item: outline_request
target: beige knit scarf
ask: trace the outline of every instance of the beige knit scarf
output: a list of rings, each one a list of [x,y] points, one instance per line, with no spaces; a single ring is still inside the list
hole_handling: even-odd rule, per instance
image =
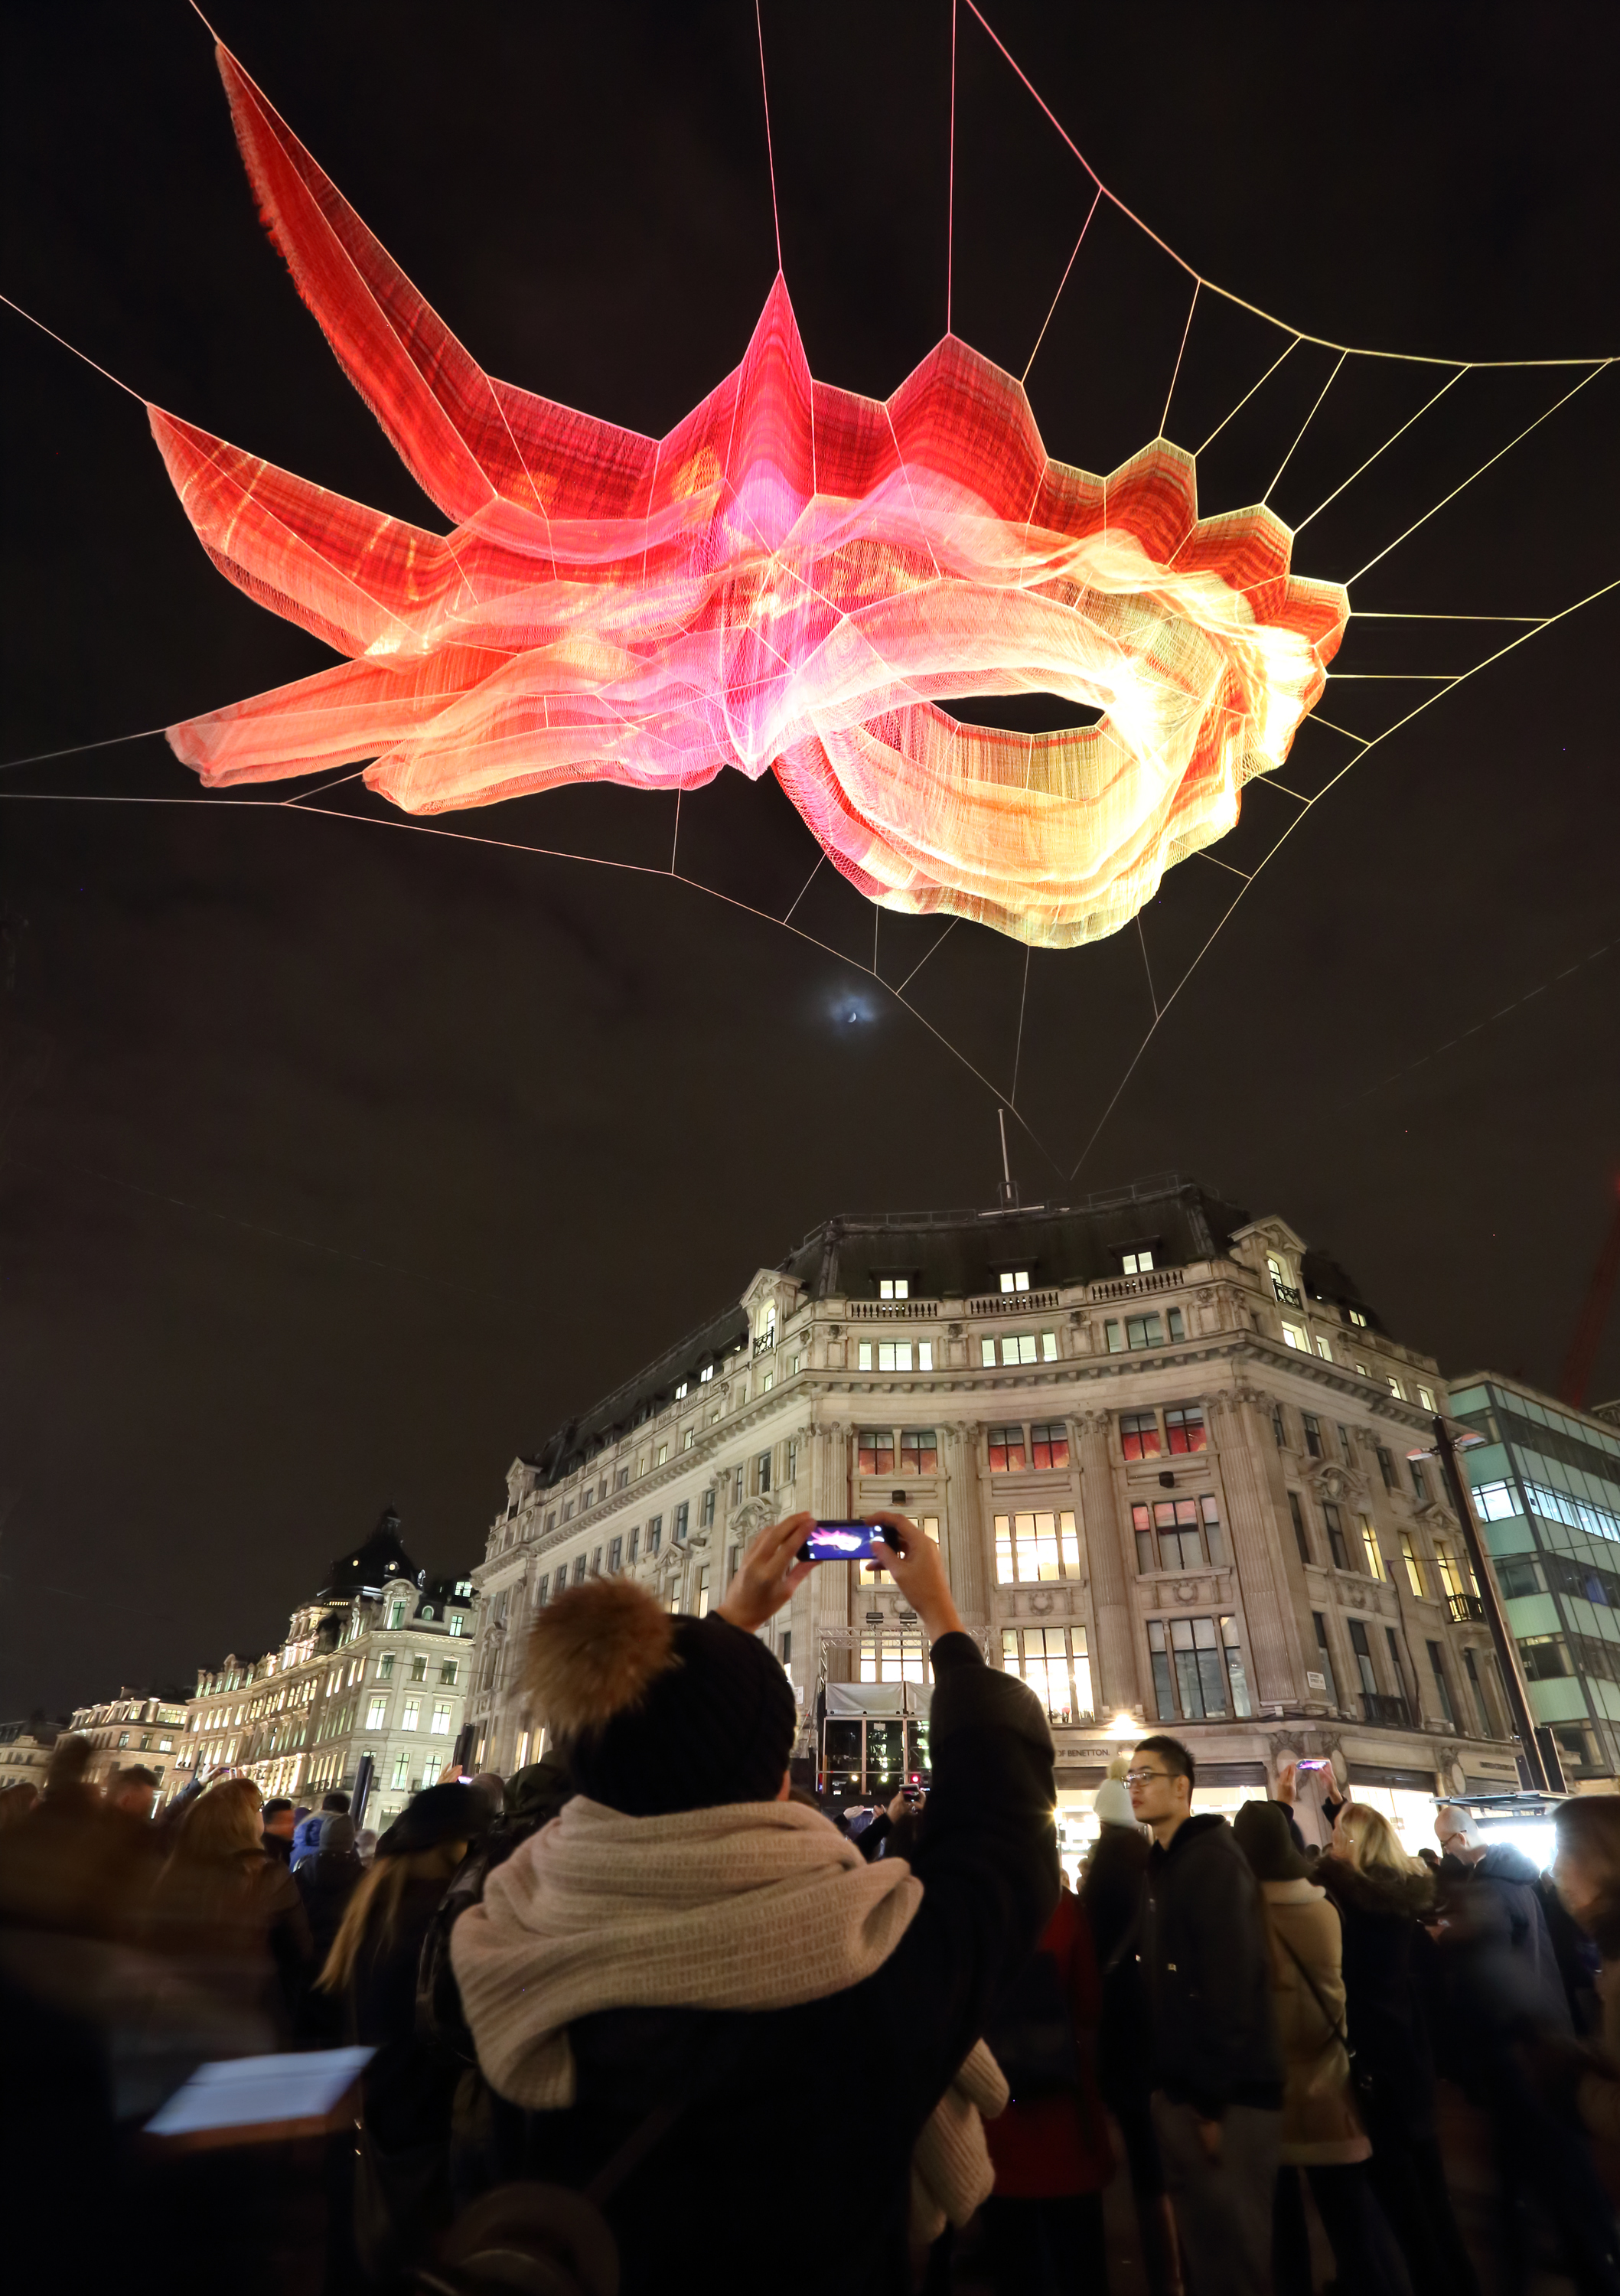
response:
[[[560,2109],[574,2103],[577,2074],[567,2029],[575,2019],[610,2009],[644,2006],[771,2011],[833,1996],[858,1984],[886,1963],[918,1911],[923,1886],[900,1858],[871,1864],[817,1812],[790,1802],[730,1805],[659,1816],[633,1818],[579,1796],[491,1875],[483,1901],[466,1911],[451,1932],[452,1962],[482,2069],[498,2094],[532,2110]],[[978,2043],[919,2140],[913,2157],[912,2234],[931,2239],[949,2220],[963,2223],[994,2185],[979,2114],[1002,2111],[1008,2089],[988,2051]]]

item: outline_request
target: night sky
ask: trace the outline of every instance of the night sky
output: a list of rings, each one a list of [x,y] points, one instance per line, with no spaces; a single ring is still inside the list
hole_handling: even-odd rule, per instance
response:
[[[871,979],[874,912],[824,867],[795,917],[809,941],[675,881],[427,836],[353,783],[311,818],[211,797],[151,738],[5,774],[0,816],[0,1715],[57,1710],[271,1644],[328,1562],[393,1502],[415,1558],[436,1570],[477,1560],[510,1463],[841,1210],[987,1205],[997,1173],[995,1092],[1010,1083],[1026,957],[1015,943],[960,925],[907,993],[961,1058]],[[1027,1200],[1055,1201],[1176,1168],[1337,1253],[1396,1332],[1459,1374],[1487,1364],[1552,1387],[1605,1232],[1620,1152],[1614,594],[1520,647],[1379,747],[1300,824],[1193,974],[1070,1181],[1152,1017],[1143,947],[1162,1001],[1241,883],[1198,858],[1115,940],[1028,963],[1015,1169]],[[1485,360],[1620,351],[1615,12],[1587,8],[1067,9],[996,0],[990,18],[1117,194],[1206,275],[1298,327],[1353,344]],[[652,434],[664,432],[739,359],[775,269],[752,7],[217,4],[219,31],[487,371]],[[4,291],[143,395],[310,479],[440,527],[337,366],[255,218],[205,29],[183,2],[39,9],[4,9]],[[4,310],[5,758],[156,726],[322,668],[330,656],[214,573],[176,503],[139,406]],[[764,14],[786,276],[816,374],[885,396],[945,330],[950,5],[767,5]],[[1546,615],[1615,578],[1619,375],[1608,369],[1354,589],[1357,610]],[[1092,189],[964,6],[959,29],[954,327],[1016,373],[1030,355]],[[1105,202],[1028,376],[1049,452],[1105,472],[1158,430],[1191,282]],[[1581,378],[1581,369],[1472,373],[1300,537],[1296,570],[1345,579]],[[729,774],[682,805],[678,867],[740,904],[784,914],[816,854],[776,784]],[[1272,499],[1297,523],[1442,383],[1446,370],[1351,359],[1334,380]],[[441,827],[664,868],[673,849],[671,800],[582,790],[444,819]],[[1205,512],[1260,499],[1330,377],[1337,354],[1304,345],[1199,461]],[[1285,336],[1204,294],[1177,380],[1169,435],[1196,448],[1284,347]],[[1354,621],[1338,669],[1460,671],[1523,625]],[[1372,679],[1330,685],[1324,716],[1370,734],[1434,688]],[[1258,783],[1221,858],[1252,869],[1299,808]],[[1282,778],[1308,795],[1346,762],[1344,736],[1307,722]],[[883,916],[877,966],[898,982],[940,927]],[[23,791],[190,800],[190,806],[12,802]],[[1618,1316],[1591,1392],[1620,1390]]]

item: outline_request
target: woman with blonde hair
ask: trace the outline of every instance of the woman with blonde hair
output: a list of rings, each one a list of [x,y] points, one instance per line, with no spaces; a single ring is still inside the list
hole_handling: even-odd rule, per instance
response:
[[[358,2259],[372,2280],[388,2283],[421,2261],[450,2213],[449,2155],[452,2104],[464,2062],[444,2043],[416,2032],[418,1973],[424,1939],[482,1816],[466,1786],[443,1783],[419,1793],[378,1841],[376,1856],[347,1903],[317,1987],[340,1999],[346,2041],[371,2046],[375,2051],[362,2077],[363,2131],[356,2169],[354,2228]]]
[[[262,1849],[259,1789],[248,1778],[232,1777],[212,1784],[189,1806],[176,1833],[173,1847],[154,1886],[148,1913],[149,1939],[159,1951],[185,1961],[187,1976],[251,2021],[268,2021],[271,2040],[288,2038],[295,2025],[314,1953],[303,1905],[290,1874]]]
[[[1361,2116],[1372,2145],[1370,2178],[1401,2246],[1415,2289],[1440,2296],[1477,2296],[1477,2281],[1452,2214],[1435,2117],[1435,2070],[1413,1962],[1422,1920],[1432,1914],[1436,1885],[1426,1866],[1407,1854],[1391,1821],[1375,1807],[1350,1800],[1339,1807],[1329,1850],[1312,1873],[1338,1910],[1341,1927],[1346,2028],[1354,2052]]]

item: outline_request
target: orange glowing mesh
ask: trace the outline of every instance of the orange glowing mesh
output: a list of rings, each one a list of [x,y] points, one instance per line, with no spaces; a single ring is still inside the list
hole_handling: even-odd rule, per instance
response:
[[[1066,947],[1113,932],[1156,892],[1164,869],[1232,828],[1244,782],[1282,763],[1349,618],[1344,589],[1289,576],[1290,532],[1263,507],[1198,520],[1193,457],[1160,437],[1105,479],[1049,460],[1021,384],[949,335],[882,404],[814,381],[780,275],[740,367],[664,439],[642,438],[487,376],[416,291],[227,52],[218,51],[240,143],[267,226],[340,361],[453,531],[441,536],[346,501],[151,406],[151,424],[187,513],[214,562],[234,584],[349,658],[339,667],[169,729],[171,745],[213,787],[372,760],[364,780],[409,813],[438,813],[585,780],[690,791],[730,766],[755,779],[770,768],[844,876],[886,908],[967,915],[1036,946]],[[1104,711],[1096,724],[1034,737],[957,724],[939,702],[1037,691]]]

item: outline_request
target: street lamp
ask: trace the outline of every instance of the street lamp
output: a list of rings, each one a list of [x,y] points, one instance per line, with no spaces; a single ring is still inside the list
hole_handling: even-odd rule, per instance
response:
[[[1487,1439],[1473,1429],[1437,1413],[1433,1418],[1433,1446],[1413,1447],[1406,1455],[1410,1461],[1436,1459],[1440,1464],[1460,1527],[1471,1569],[1497,1658],[1499,1670],[1525,1756],[1532,1786],[1544,1792],[1564,1792],[1566,1784],[1550,1732],[1538,1734],[1531,1715],[1526,1682],[1498,1599],[1494,1579],[1486,1562],[1464,1474],[1458,1463],[1458,1452],[1482,1445]]]

